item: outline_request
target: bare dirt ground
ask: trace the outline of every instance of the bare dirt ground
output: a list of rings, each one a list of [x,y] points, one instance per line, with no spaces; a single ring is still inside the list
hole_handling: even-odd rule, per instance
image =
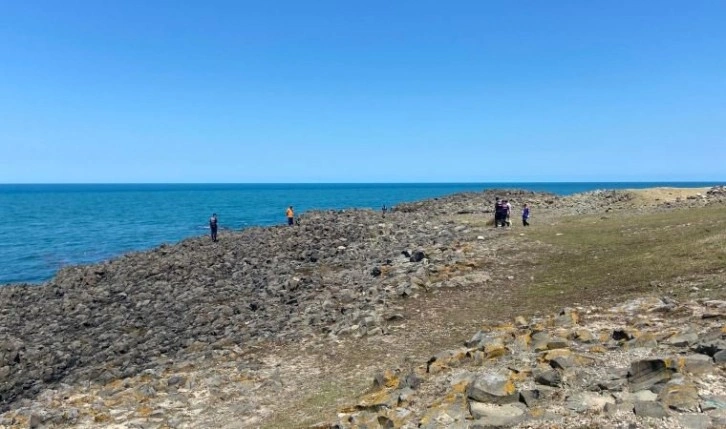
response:
[[[682,188],[660,187],[659,188],[639,189],[630,189],[625,191],[630,192],[638,196],[641,201],[646,202],[674,202],[679,199],[681,200],[696,196],[705,195],[709,188]]]

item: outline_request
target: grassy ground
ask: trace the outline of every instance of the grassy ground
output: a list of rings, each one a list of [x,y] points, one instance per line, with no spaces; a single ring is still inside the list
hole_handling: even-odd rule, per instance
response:
[[[551,302],[595,302],[652,292],[682,297],[691,294],[695,285],[701,290],[710,289],[716,297],[723,297],[726,262],[726,207],[679,210],[649,214],[622,214],[565,218],[556,224],[534,228],[527,231],[525,240],[535,243],[539,249],[543,249],[534,273],[534,282],[524,291],[528,298]]]

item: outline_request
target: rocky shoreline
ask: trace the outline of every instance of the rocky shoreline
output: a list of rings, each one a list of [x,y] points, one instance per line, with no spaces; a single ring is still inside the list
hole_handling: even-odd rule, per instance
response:
[[[498,190],[470,193],[396,206],[384,219],[378,211],[350,210],[305,213],[299,226],[258,228],[220,234],[220,242],[212,243],[204,236],[145,252],[133,253],[101,264],[64,268],[56,277],[41,286],[15,285],[0,287],[0,409],[0,426],[17,427],[78,424],[102,427],[115,421],[111,414],[71,411],[67,408],[49,406],[44,401],[62,401],[52,395],[78,385],[114,385],[122,392],[125,380],[149,379],[167,383],[163,390],[188,388],[189,378],[163,378],[160,372],[170,361],[185,362],[222,356],[239,356],[256,344],[286,344],[304,341],[334,341],[340,338],[362,339],[387,335],[391,325],[402,319],[398,303],[428,291],[487,283],[498,275],[472,266],[465,248],[482,247],[505,232],[493,229],[477,234],[467,224],[454,221],[455,216],[468,215],[478,219],[489,219],[495,196],[506,197],[517,206],[524,201],[534,207],[534,218],[542,222],[553,216],[606,212],[645,205],[627,191],[600,191],[566,197],[524,191]],[[648,210],[667,210],[677,207],[702,207],[726,202],[724,187],[716,187],[694,198],[650,201]],[[392,417],[358,408],[344,418],[374,419],[384,427],[402,427],[380,419]],[[190,427],[187,420],[146,416],[148,427]],[[467,353],[476,361],[490,357],[477,355],[478,345]],[[145,399],[154,397],[147,388],[148,395],[133,389]],[[347,427],[344,419],[338,424]]]
[[[462,194],[441,200],[403,205],[385,218],[370,209],[307,213],[296,227],[251,228],[237,233],[221,233],[219,243],[211,243],[207,237],[191,238],[173,246],[163,246],[147,252],[134,253],[100,264],[64,268],[49,282],[41,286],[25,285],[0,287],[0,318],[4,340],[0,363],[0,375],[3,381],[0,393],[0,410],[21,397],[32,397],[48,385],[61,380],[71,383],[85,379],[109,381],[148,369],[146,363],[159,354],[172,355],[190,347],[217,349],[234,344],[243,346],[262,340],[291,340],[313,335],[379,334],[384,322],[397,316],[387,311],[391,301],[427,285],[429,272],[439,263],[455,263],[457,253],[449,246],[466,233],[438,220],[436,225],[426,224],[436,214],[466,210],[482,212],[484,206]],[[490,197],[481,194],[480,202]],[[470,208],[459,207],[466,201]]]

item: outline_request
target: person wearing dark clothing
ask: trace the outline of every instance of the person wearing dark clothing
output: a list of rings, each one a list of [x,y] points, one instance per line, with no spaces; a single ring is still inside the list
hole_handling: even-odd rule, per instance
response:
[[[388,210],[386,205],[384,204],[382,207],[382,217],[385,217],[387,210]]]
[[[530,209],[527,204],[524,204],[522,214],[522,222],[524,227],[529,226],[529,222],[528,221],[530,213]]]
[[[498,198],[496,200],[494,209],[495,213],[494,226],[497,227],[501,224],[503,227],[504,225],[505,207],[502,201]]]
[[[209,223],[211,238],[213,242],[217,242],[217,241],[218,219],[216,213],[214,213],[209,220]]]

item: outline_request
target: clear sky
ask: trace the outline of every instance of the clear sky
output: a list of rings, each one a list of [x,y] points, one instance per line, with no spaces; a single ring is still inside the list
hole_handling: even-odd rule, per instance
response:
[[[369,1],[148,1],[0,0],[0,183],[231,182],[439,182],[726,180],[726,1]]]

